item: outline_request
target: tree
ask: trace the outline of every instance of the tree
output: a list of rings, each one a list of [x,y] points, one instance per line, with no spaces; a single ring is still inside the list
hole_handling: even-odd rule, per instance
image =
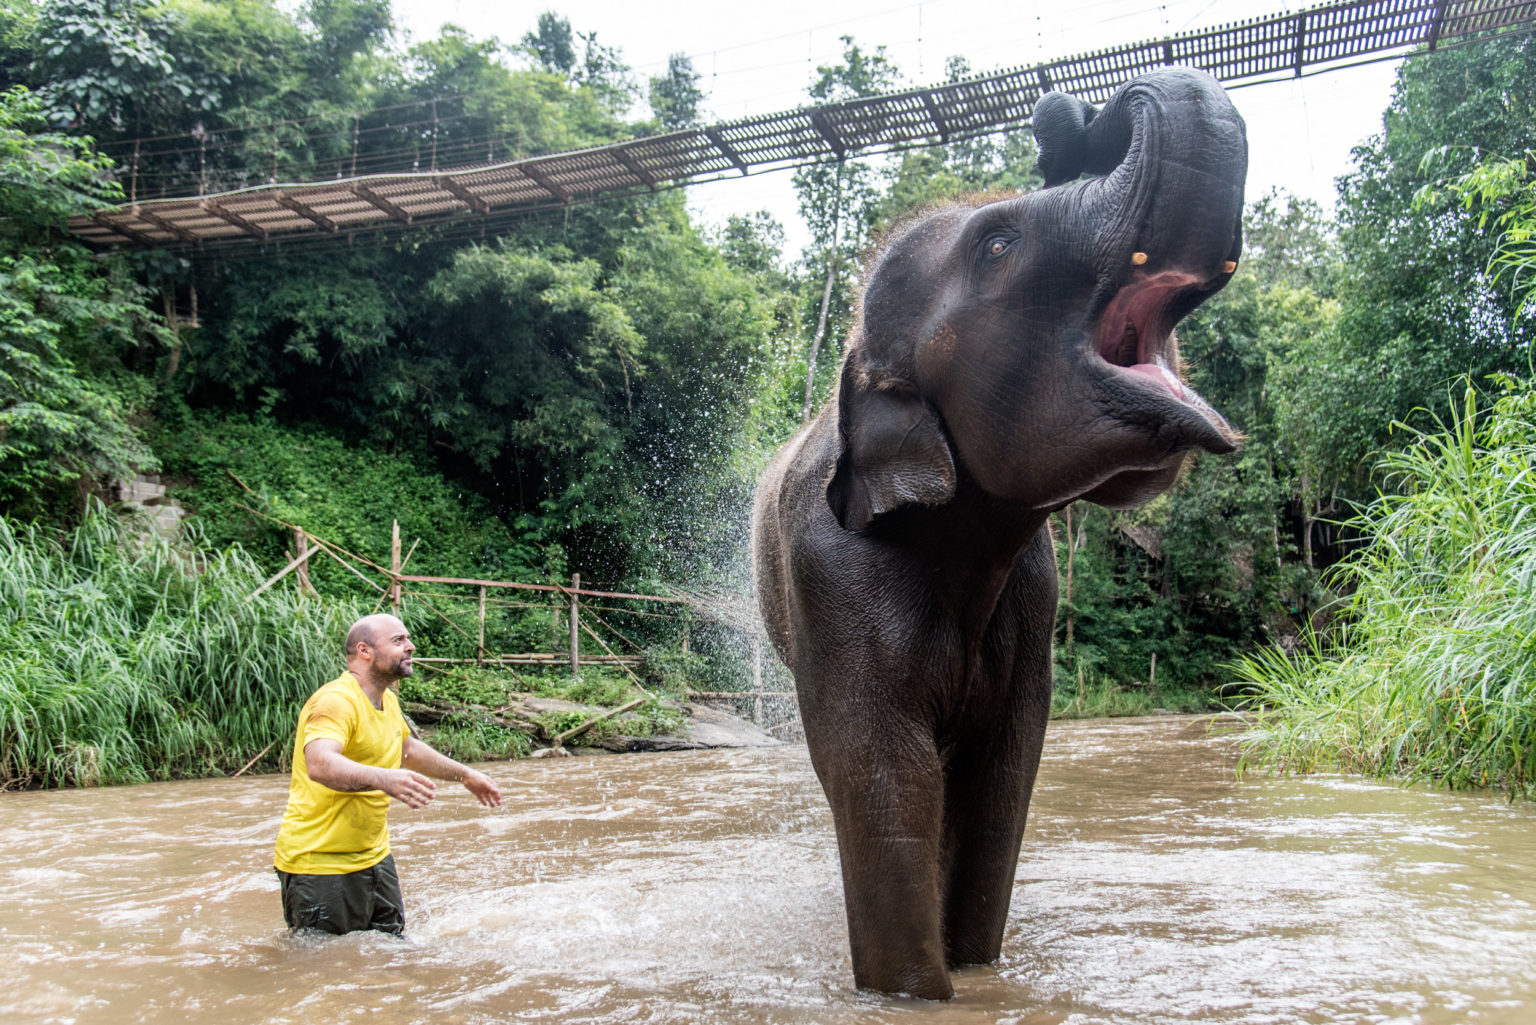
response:
[[[538,16],[536,29],[524,35],[519,48],[534,60],[538,68],[565,81],[571,86],[589,89],[612,115],[619,115],[626,109],[634,93],[634,88],[628,76],[628,68],[617,49],[598,43],[596,32],[574,32],[569,20],[551,12],[544,12]]]
[[[666,76],[655,76],[650,79],[648,96],[651,108],[661,130],[667,132],[698,126],[701,122],[701,106],[703,94],[698,85],[700,76],[694,69],[690,58],[681,53],[674,53],[668,57],[668,68]]]
[[[121,260],[99,265],[81,246],[59,240],[58,230],[69,215],[107,204],[119,195],[115,185],[102,179],[105,164],[84,142],[44,130],[44,105],[19,87],[0,95],[0,510],[29,515],[52,512],[75,490],[91,491],[103,478],[128,474],[152,464],[154,458],[131,423],[131,413],[148,402],[146,388],[122,372],[122,356],[164,342],[165,331],[151,322],[141,304],[143,291],[125,278]]]
[[[793,181],[799,200],[799,209],[813,237],[803,259],[819,283],[816,326],[807,355],[803,417],[809,417],[819,380],[828,375],[818,374],[819,350],[826,337],[840,337],[845,333],[853,283],[846,270],[869,241],[878,217],[881,177],[878,167],[866,161],[840,158],[834,162],[815,164],[796,170]],[[818,78],[808,89],[808,96],[818,104],[837,103],[891,91],[900,82],[900,74],[881,46],[868,53],[844,35],[842,60],[838,64],[817,66]]]
[[[27,73],[54,124],[74,127],[101,126],[128,133],[154,132],[169,111],[188,106],[201,110],[211,110],[217,103],[222,82],[217,78],[195,78],[179,69],[172,55],[171,30],[180,15],[174,11],[151,12],[144,0],[52,0],[42,8],[33,31],[33,61]]]
[[[1517,321],[1510,294],[1496,286],[1488,270],[1500,237],[1447,191],[1424,193],[1424,187],[1466,172],[1482,154],[1519,154],[1536,146],[1536,101],[1527,85],[1536,75],[1536,44],[1526,35],[1501,35],[1478,45],[1414,57],[1403,65],[1382,134],[1356,150],[1357,169],[1342,180],[1339,212],[1345,271],[1339,286],[1341,309],[1337,333],[1304,385],[1318,396],[1310,405],[1321,410],[1346,398],[1350,414],[1325,419],[1319,447],[1336,454],[1322,487],[1345,485],[1364,497],[1366,454],[1390,443],[1390,424],[1410,417],[1417,408],[1446,413],[1446,383],[1466,373],[1476,381],[1495,371],[1521,372],[1536,336],[1530,323]]]
[[[573,76],[577,63],[577,57],[573,32],[569,20],[550,11],[541,13],[538,17],[535,29],[525,34],[521,41],[521,46],[544,70],[564,76]]]
[[[1517,318],[1536,318],[1536,150],[1527,150],[1524,154],[1512,157],[1488,156],[1449,186],[1465,208],[1478,214],[1480,228],[1493,228],[1500,233],[1498,245],[1490,259],[1488,272],[1495,283],[1508,285]]]

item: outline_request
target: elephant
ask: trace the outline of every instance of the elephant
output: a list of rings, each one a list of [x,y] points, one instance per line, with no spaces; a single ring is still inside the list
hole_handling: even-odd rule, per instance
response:
[[[870,264],[831,399],[775,456],[760,478],[752,513],[754,589],[768,638],[794,677],[806,743],[835,824],[855,985],[929,1000],[952,997],[951,968],[998,959],[1050,707],[1058,577],[1049,514],[1081,499],[1117,509],[1143,503],[1173,485],[1192,452],[1232,452],[1241,436],[1182,379],[1173,326],[1230,280],[1239,259],[1247,146],[1244,123],[1220,86],[1205,72],[1170,66],[1133,78],[1098,108],[1059,92],[1040,97],[1033,121],[1045,187],[1025,194],[964,201],[921,216],[891,238]]]

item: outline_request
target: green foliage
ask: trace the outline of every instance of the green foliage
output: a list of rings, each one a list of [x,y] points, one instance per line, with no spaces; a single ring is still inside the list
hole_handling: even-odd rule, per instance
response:
[[[392,522],[399,521],[405,546],[420,539],[407,569],[428,575],[489,576],[500,579],[534,576],[561,569],[559,549],[531,546],[497,519],[487,501],[437,473],[422,455],[351,443],[314,425],[287,427],[266,420],[225,417],[202,411],[163,421],[155,443],[163,458],[171,495],[186,505],[214,545],[239,544],[266,564],[279,566],[292,542],[290,531],[247,510],[251,508],[303,529],[380,564],[387,565]],[[360,582],[339,567],[315,563],[311,574],[318,587],[339,594],[356,593]]]
[[[506,727],[487,718],[470,713],[452,713],[441,720],[431,735],[430,742],[435,749],[455,759],[467,762],[526,757],[535,748],[527,733]]]
[[[1536,145],[1536,103],[1527,85],[1536,75],[1536,42],[1528,35],[1502,35],[1479,45],[1414,58],[1403,65],[1382,135],[1356,150],[1357,170],[1342,180],[1339,214],[1346,269],[1339,287],[1341,308],[1337,331],[1303,386],[1317,397],[1309,404],[1335,411],[1317,425],[1322,448],[1337,453],[1322,486],[1351,485],[1358,496],[1367,493],[1357,472],[1367,464],[1366,455],[1389,442],[1386,426],[1419,406],[1445,413],[1445,384],[1467,373],[1477,380],[1492,372],[1524,372],[1533,337],[1530,322],[1517,322],[1508,292],[1497,288],[1486,271],[1499,246],[1499,237],[1448,193],[1424,189],[1471,169],[1479,153],[1520,154]]]
[[[504,670],[467,665],[455,665],[440,671],[434,667],[414,674],[400,682],[399,695],[402,701],[424,702],[441,701],[464,705],[478,705],[493,709],[505,705],[510,691],[519,689],[521,682],[517,676]]]
[[[494,757],[523,757],[532,751],[536,739],[530,733],[495,720],[488,711],[503,707],[514,693],[533,694],[600,708],[610,708],[625,704],[638,696],[630,678],[617,671],[587,666],[578,677],[550,672],[521,675],[498,669],[457,666],[445,672],[419,673],[401,682],[402,700],[459,704],[435,726],[430,739],[433,746],[460,759],[477,760]],[[641,737],[680,732],[685,728],[686,716],[675,704],[652,697],[646,703],[623,715],[602,720],[568,742],[573,746],[586,746],[605,738],[623,735]],[[547,738],[580,725],[601,712],[575,709],[561,712],[538,713],[532,717]]]
[[[597,42],[597,31],[579,32],[573,30],[569,20],[550,11],[538,16],[536,30],[525,34],[519,47],[545,71],[563,78],[572,85],[589,90],[612,114],[618,114],[627,106],[635,90],[618,50]]]
[[[241,549],[200,549],[197,537],[178,545],[125,523],[98,507],[71,533],[57,537],[41,526],[0,523],[0,786],[79,786],[213,775],[235,771],[271,743],[265,766],[285,764],[298,708],[316,686],[335,676],[341,665],[340,641],[358,610],[346,602],[302,598],[292,591],[274,589],[252,599],[263,573]]]
[[[645,650],[644,675],[647,683],[653,688],[680,698],[690,689],[697,686],[696,681],[702,678],[705,671],[706,657],[695,651],[686,651],[670,646],[655,645]]]
[[[1486,157],[1460,178],[1450,183],[1450,188],[1466,209],[1477,212],[1479,229],[1492,228],[1500,233],[1499,245],[1490,260],[1488,269],[1493,282],[1508,281],[1517,316],[1536,317],[1536,149],[1529,149],[1522,156],[1513,158]]]
[[[698,126],[701,122],[701,108],[703,93],[698,84],[700,76],[694,69],[690,58],[680,52],[669,55],[667,74],[650,78],[648,98],[659,129],[665,133]]]
[[[191,76],[180,70],[173,58],[172,26],[181,13],[173,8],[153,11],[141,0],[51,0],[42,7],[36,26],[36,52],[31,70],[54,123],[102,125],[135,129],[179,115],[185,110],[210,110],[216,105],[221,80]]]
[[[531,685],[531,693],[584,704],[608,706],[620,705],[633,697],[629,677],[617,671],[586,666],[578,676],[545,674],[530,678],[524,682]]]
[[[97,263],[81,246],[60,242],[53,232],[71,214],[98,207],[117,195],[115,187],[101,181],[102,164],[85,143],[43,130],[40,103],[21,88],[0,94],[0,510],[33,515],[54,511],[77,485],[151,466],[155,460],[132,424],[133,413],[148,402],[150,389],[123,372],[123,361],[166,340],[168,334],[148,319],[141,305],[142,290],[124,276],[121,262]]]
[[[1536,391],[1530,383],[1503,377],[1491,414],[1478,415],[1478,396],[1468,382],[1451,418],[1424,430],[1402,427],[1410,443],[1383,458],[1379,467],[1391,487],[1359,515],[1355,525],[1368,544],[1335,570],[1348,595],[1337,630],[1326,638],[1309,631],[1293,656],[1278,648],[1259,652],[1235,663],[1236,676],[1254,691],[1246,760],[1292,772],[1331,767],[1438,782],[1449,787],[1490,786],[1526,796],[1536,795],[1536,630],[1531,589],[1536,576],[1536,477]]]

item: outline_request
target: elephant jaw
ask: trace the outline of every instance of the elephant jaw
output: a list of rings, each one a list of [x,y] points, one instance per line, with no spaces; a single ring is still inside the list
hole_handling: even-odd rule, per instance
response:
[[[1218,286],[1187,272],[1166,271],[1132,281],[1117,292],[1099,319],[1096,350],[1106,368],[1112,390],[1125,398],[1134,397],[1137,411],[1122,418],[1162,433],[1165,428],[1174,427],[1188,440],[1182,447],[1198,447],[1217,453],[1232,452],[1239,437],[1222,416],[1180,378],[1170,364],[1177,361],[1171,334],[1174,324],[1205,295]]]

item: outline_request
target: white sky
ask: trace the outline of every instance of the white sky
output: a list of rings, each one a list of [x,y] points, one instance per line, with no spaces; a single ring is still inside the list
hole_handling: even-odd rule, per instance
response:
[[[939,83],[948,56],[963,55],[978,74],[1075,55],[1107,47],[1317,5],[1271,0],[1083,0],[1074,4],[983,0],[670,0],[666,3],[607,0],[545,0],[536,3],[477,0],[393,0],[397,26],[418,40],[434,37],[443,23],[457,24],[479,39],[493,36],[510,45],[534,28],[539,13],[551,9],[568,18],[576,32],[596,32],[599,43],[617,48],[640,82],[664,72],[669,53],[687,53],[702,78],[706,120],[719,121],[776,112],[803,104],[817,65],[838,61],[846,34],[867,50],[881,45],[912,87]],[[1351,169],[1350,149],[1379,130],[1397,66],[1395,61],[1234,90],[1230,95],[1247,122],[1250,147],[1248,196],[1255,199],[1275,185],[1333,207],[1335,178]],[[767,209],[787,228],[787,256],[794,259],[805,242],[788,171],[778,171],[689,187],[689,206],[704,223],[720,223],[730,214]]]

